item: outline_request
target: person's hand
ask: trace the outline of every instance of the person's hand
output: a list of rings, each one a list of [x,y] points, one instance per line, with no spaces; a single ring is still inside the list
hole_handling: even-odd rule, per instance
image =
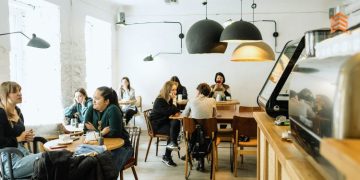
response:
[[[176,99],[176,93],[171,92],[170,95],[171,100],[172,99]]]
[[[96,130],[93,124],[89,122],[87,122],[84,124],[87,129],[90,130]]]
[[[17,142],[21,142],[26,141],[26,137],[27,133],[28,132],[24,131],[17,137],[16,136]]]
[[[176,117],[177,117],[181,115],[180,111],[179,113],[178,111],[177,113],[173,115]]]
[[[110,127],[108,126],[104,128],[103,128],[102,132],[101,130],[102,135],[105,135],[109,133],[110,131]]]
[[[74,96],[73,100],[73,104],[77,104],[78,102],[76,98]]]
[[[25,141],[32,142],[34,139],[35,134],[34,134],[32,129],[28,130],[30,131],[25,131],[26,133],[25,137]]]

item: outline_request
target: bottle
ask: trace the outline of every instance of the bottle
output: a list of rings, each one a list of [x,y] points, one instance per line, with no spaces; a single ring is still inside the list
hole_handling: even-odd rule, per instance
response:
[[[221,95],[219,94],[217,94],[216,99],[216,101],[221,101]]]
[[[99,136],[98,143],[100,145],[104,145],[104,139],[101,132],[99,132]]]

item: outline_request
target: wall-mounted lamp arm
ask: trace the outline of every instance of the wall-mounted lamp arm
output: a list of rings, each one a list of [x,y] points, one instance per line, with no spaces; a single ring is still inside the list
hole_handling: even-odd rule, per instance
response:
[[[19,33],[23,35],[29,39],[31,39],[22,32],[18,31],[17,32],[13,32],[5,33],[0,34],[0,36],[5,35],[12,34]]]
[[[274,23],[274,26],[275,30],[273,34],[274,39],[275,37],[275,41],[274,45],[275,44],[274,50],[276,53],[280,53],[282,52],[278,52],[277,49],[277,38],[279,35],[278,31],[277,30],[277,22],[274,20],[257,20],[253,22],[270,22]]]

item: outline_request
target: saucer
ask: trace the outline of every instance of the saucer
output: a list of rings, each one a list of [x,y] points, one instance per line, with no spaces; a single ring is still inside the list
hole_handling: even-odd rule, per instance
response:
[[[60,140],[58,141],[58,145],[63,145],[70,144],[74,141],[71,139],[67,141],[62,141]]]

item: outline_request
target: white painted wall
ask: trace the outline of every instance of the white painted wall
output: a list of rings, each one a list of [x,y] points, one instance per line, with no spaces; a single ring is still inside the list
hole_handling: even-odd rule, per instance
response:
[[[196,86],[203,81],[213,85],[215,73],[220,71],[225,74],[227,84],[231,85],[232,96],[240,101],[242,105],[256,105],[257,96],[272,67],[274,62],[230,62],[230,56],[236,45],[229,45],[227,51],[223,54],[188,54],[185,45],[185,38],[183,42],[183,55],[160,55],[152,62],[144,62],[143,57],[163,51],[170,52],[179,51],[179,40],[178,36],[179,30],[178,25],[160,24],[149,24],[128,26],[118,30],[119,38],[119,46],[117,50],[119,54],[118,75],[118,85],[121,77],[126,76],[130,78],[132,86],[136,89],[136,94],[142,96],[145,109],[150,107],[163,84],[167,80],[173,75],[177,75],[183,85],[187,87],[190,98],[194,97]],[[325,0],[313,1],[309,0],[299,1],[277,0],[257,0],[258,7],[255,12],[255,20],[268,19],[277,20],[279,35],[277,51],[281,51],[287,41],[301,37],[305,31],[328,26],[328,8],[334,5],[334,1]],[[125,9],[127,23],[154,21],[180,21],[183,25],[183,31],[186,35],[188,29],[197,21],[203,19],[205,10],[199,1],[180,1],[175,5],[169,5],[155,6],[150,3],[138,4],[138,6]],[[229,0],[227,1],[209,1],[208,18],[222,23],[229,19],[240,20],[240,1]],[[273,23],[256,23],[262,34],[264,41],[274,48],[274,39],[272,35],[274,28]],[[243,20],[252,20],[250,1],[244,1],[243,10]]]
[[[117,34],[115,30],[116,13],[120,6],[107,2],[100,2],[96,0],[68,0],[64,1],[52,0],[47,0],[59,6],[60,10],[60,14],[61,42],[60,47],[61,57],[61,81],[63,106],[67,106],[72,103],[73,94],[74,90],[80,87],[85,87],[85,78],[86,74],[85,67],[85,36],[84,29],[85,17],[88,15],[106,21],[113,25],[112,30],[112,49],[113,72],[117,72],[115,70],[117,66],[117,51],[116,38]],[[9,36],[0,36],[0,82],[6,81],[10,79],[9,60],[10,44]],[[0,0],[0,33],[9,32],[9,19],[8,0]],[[93,92],[89,92],[89,95],[92,96]]]

